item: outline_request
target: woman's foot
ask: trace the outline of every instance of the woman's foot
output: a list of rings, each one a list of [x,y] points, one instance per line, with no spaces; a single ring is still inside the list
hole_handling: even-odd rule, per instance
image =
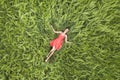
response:
[[[44,61],[47,62],[47,59]]]

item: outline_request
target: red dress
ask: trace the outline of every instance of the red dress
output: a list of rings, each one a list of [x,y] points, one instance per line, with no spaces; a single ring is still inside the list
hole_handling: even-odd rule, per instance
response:
[[[65,38],[65,34],[61,33],[60,33],[58,37],[55,39],[51,41],[50,42],[50,46],[55,47],[56,50],[59,50],[62,46],[62,44]]]

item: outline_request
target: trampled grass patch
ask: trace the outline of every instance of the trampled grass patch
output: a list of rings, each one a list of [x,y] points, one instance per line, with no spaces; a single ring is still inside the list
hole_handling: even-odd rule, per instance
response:
[[[118,0],[30,0],[26,1],[18,0],[0,0],[0,80],[119,80],[120,78],[120,5],[119,7],[120,1]],[[50,28],[50,24],[52,24],[56,30],[64,30],[66,26],[70,28],[68,35],[68,40],[72,42],[72,44],[64,44],[60,51],[55,52],[55,53],[50,59],[48,63],[44,62],[45,57],[48,53],[50,49],[49,43],[52,39],[56,37],[57,35],[53,33],[52,29]]]

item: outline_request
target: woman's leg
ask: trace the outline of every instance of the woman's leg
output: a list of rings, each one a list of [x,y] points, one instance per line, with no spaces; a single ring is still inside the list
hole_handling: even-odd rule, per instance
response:
[[[55,51],[55,47],[50,54],[45,61],[46,63],[51,56],[52,56]]]
[[[55,48],[53,46],[52,48],[46,57],[48,57]]]

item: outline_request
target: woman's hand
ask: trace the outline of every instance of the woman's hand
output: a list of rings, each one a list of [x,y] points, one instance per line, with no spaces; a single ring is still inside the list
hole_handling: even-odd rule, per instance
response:
[[[50,25],[54,33],[62,33],[62,31],[55,31],[55,30],[52,25]]]

